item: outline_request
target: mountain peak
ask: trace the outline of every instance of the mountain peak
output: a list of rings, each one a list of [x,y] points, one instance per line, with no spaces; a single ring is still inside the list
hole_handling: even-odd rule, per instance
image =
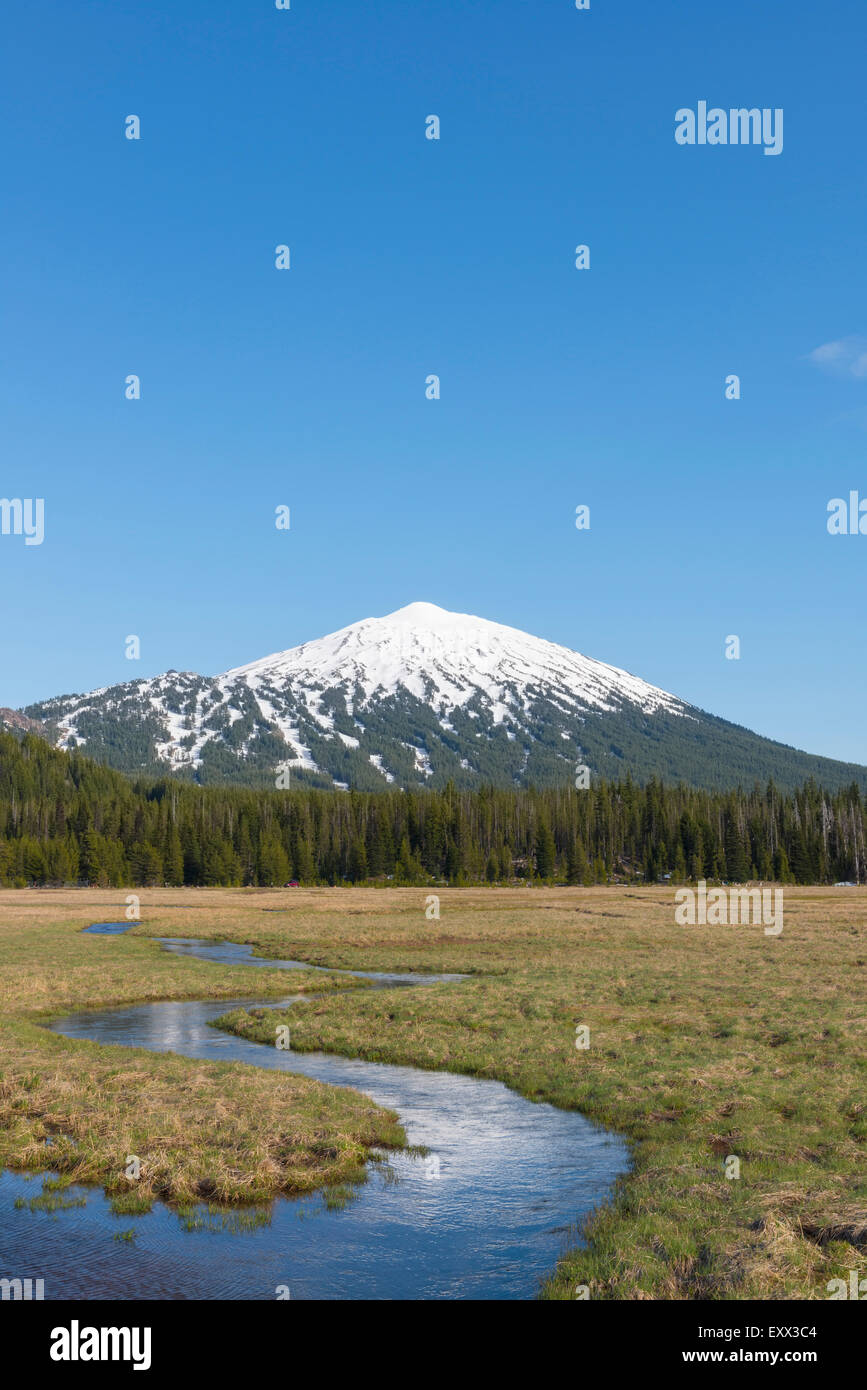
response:
[[[534,697],[554,694],[564,710],[616,709],[624,700],[648,712],[664,709],[679,715],[685,708],[682,701],[628,673],[522,631],[467,614],[452,613],[428,602],[414,602],[382,618],[367,618],[331,634],[229,671],[223,679],[244,680],[253,687],[290,685],[293,690],[321,690],[344,686],[356,705],[367,706],[372,700],[395,696],[402,691],[442,713],[472,704],[479,697],[488,705],[493,724],[503,723],[509,705],[526,712]]]
[[[424,601],[415,601],[386,616],[382,621],[403,621],[423,623],[433,623],[458,616],[434,604]]]

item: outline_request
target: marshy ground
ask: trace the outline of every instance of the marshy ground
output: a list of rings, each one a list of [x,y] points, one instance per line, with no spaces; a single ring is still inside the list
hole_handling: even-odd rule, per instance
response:
[[[123,1210],[139,1210],[157,1195],[181,1205],[197,1198],[235,1204],[357,1180],[371,1150],[402,1145],[397,1117],[359,1094],[284,1073],[72,1041],[39,1028],[39,1022],[70,1011],[138,1001],[193,998],[278,1000],[305,989],[318,995],[282,1012],[232,1013],[223,1026],[273,1046],[277,1026],[290,1024],[293,1051],[319,1050],[495,1078],[525,1095],[583,1113],[628,1137],[634,1168],[585,1226],[586,1247],[573,1250],[553,1273],[545,1295],[569,1299],[585,1283],[592,1298],[827,1298],[827,1281],[867,1267],[867,890],[786,888],[784,932],[771,938],[759,926],[685,927],[675,924],[673,888],[637,888],[440,889],[440,919],[425,916],[430,889],[141,890],[141,921],[122,939],[80,934],[86,924],[123,918],[126,894],[119,890],[0,891],[0,1164],[37,1170],[50,1166],[68,1180],[101,1182]],[[147,937],[200,937],[253,943],[259,953],[335,968],[469,973],[469,980],[417,990],[330,988],[346,979],[215,965],[165,953]],[[142,1160],[142,1177],[134,1185],[124,1174],[130,1153]],[[589,1047],[576,1049],[576,1027],[589,1028]]]

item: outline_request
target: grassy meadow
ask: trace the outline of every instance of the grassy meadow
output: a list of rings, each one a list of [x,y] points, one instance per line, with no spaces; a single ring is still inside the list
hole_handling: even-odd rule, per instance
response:
[[[404,1143],[397,1118],[360,1095],[289,1075],[67,1040],[41,1030],[39,1021],[73,1010],[154,999],[286,997],[287,979],[251,968],[218,966],[166,954],[146,938],[171,935],[252,942],[259,953],[343,968],[468,972],[469,980],[417,990],[328,989],[328,977],[310,976],[307,991],[327,991],[281,1014],[234,1012],[222,1026],[273,1046],[276,1024],[290,1022],[293,1050],[316,1049],[500,1079],[529,1098],[579,1110],[629,1139],[634,1166],[552,1274],[543,1296],[568,1300],[583,1283],[595,1299],[827,1298],[827,1281],[867,1267],[867,889],[786,888],[783,935],[766,937],[760,926],[676,926],[671,888],[631,887],[439,890],[440,919],[425,916],[428,889],[142,889],[142,921],[127,937],[80,936],[82,925],[123,918],[124,890],[0,891],[0,1164],[39,1169],[49,1163],[71,1179],[101,1182],[126,1211],[159,1197],[237,1203],[357,1180],[371,1151]],[[128,1153],[144,1161],[137,1185],[123,1177]],[[591,1030],[587,1050],[574,1046],[579,1024]],[[739,1159],[740,1177],[725,1176],[729,1156]]]

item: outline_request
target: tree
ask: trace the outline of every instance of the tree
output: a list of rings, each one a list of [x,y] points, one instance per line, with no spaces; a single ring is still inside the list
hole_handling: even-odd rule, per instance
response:
[[[453,839],[449,838],[446,849],[444,869],[445,875],[450,882],[456,882],[461,874],[461,857],[459,849]],[[403,843],[401,849],[401,856],[403,852]]]
[[[180,837],[176,825],[172,824],[166,831],[163,847],[163,867],[165,882],[172,886],[181,886],[184,881],[184,860]]]
[[[792,882],[792,876],[788,858],[784,847],[781,844],[778,848],[774,858],[774,867],[775,877],[777,881],[784,884]]]
[[[803,830],[799,829],[792,840],[790,862],[792,879],[797,883],[809,883],[813,877],[813,867],[811,861],[811,857]]]
[[[414,875],[413,864],[408,837],[404,835],[401,840],[395,868],[397,877],[404,882],[411,882]]]
[[[93,829],[88,829],[83,836],[80,855],[80,870],[82,878],[89,884],[96,886],[108,886],[109,879],[104,844],[101,837]]]
[[[280,839],[276,832],[272,830],[266,833],[260,844],[258,871],[259,884],[265,886],[278,886],[284,884],[289,876],[289,861]]]
[[[726,817],[725,838],[725,848],[726,876],[728,880],[736,882],[744,882],[748,876],[748,864],[743,839],[734,816],[730,815]]]
[[[567,859],[567,883],[571,885],[583,884],[587,883],[589,876],[589,865],[585,851],[579,841],[575,840],[570,844]]]
[[[310,883],[314,880],[316,875],[314,858],[309,841],[305,838],[299,838],[296,853],[294,865],[294,876],[299,882]]]
[[[535,841],[535,862],[537,875],[544,880],[550,878],[554,873],[556,850],[554,838],[547,821],[541,820],[538,824]]]
[[[367,877],[367,856],[364,842],[358,836],[353,842],[350,852],[349,865],[349,877],[352,882],[361,882]]]
[[[159,852],[152,844],[137,845],[130,856],[130,866],[134,881],[137,885],[148,886],[157,886],[163,883],[163,865],[162,858]]]

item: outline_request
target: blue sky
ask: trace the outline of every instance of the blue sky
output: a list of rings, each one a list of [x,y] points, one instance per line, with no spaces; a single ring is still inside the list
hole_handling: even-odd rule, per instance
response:
[[[865,763],[863,599],[867,536],[828,536],[827,501],[867,487],[867,401],[863,59],[867,9],[859,0],[708,5],[596,0],[582,13],[568,0],[294,0],[286,13],[267,0],[82,0],[75,7],[53,1],[6,16],[4,49],[0,497],[45,498],[45,543],[0,534],[0,704],[12,705],[174,668],[214,673],[419,599],[511,624],[626,668],[715,713],[811,751]],[[681,147],[674,141],[675,111],[698,104],[784,108],[784,152],[772,158],[756,147]],[[590,244],[590,271],[573,268],[576,244]],[[140,635],[141,661],[124,659],[126,635]],[[274,528],[276,505],[291,506],[291,531]],[[741,636],[741,660],[724,659],[726,635]],[[275,270],[275,246],[291,246],[291,270]],[[727,374],[741,376],[741,400],[724,399]],[[821,345],[844,342],[828,364],[810,358]],[[577,504],[591,506],[590,531],[574,529]],[[141,377],[141,400],[123,398],[129,373]],[[141,140],[124,138],[127,115],[141,117]],[[441,376],[441,400],[425,399],[428,374]],[[425,139],[427,115],[441,117],[441,140]]]

